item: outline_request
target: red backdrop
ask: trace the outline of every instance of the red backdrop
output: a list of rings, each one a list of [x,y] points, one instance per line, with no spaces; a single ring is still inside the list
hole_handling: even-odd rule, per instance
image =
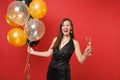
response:
[[[86,45],[85,38],[87,36],[91,36],[92,38],[93,51],[92,52],[93,55],[89,57],[88,58],[84,64],[79,64],[74,54],[70,62],[71,66],[71,72],[72,80],[120,80],[120,46],[119,48],[120,42],[120,1],[118,0],[59,0],[61,1],[55,0],[44,0],[46,3],[48,7],[48,11],[44,18],[42,19],[45,24],[46,30],[44,37],[41,39],[38,45],[34,47],[34,49],[40,51],[44,51],[48,49],[50,45],[53,38],[57,35],[58,29],[59,24],[62,18],[66,17],[70,18],[73,22],[74,23],[75,37],[80,43],[81,47],[81,49],[83,52]],[[0,80],[24,80],[24,71],[26,60],[27,53],[27,49],[26,46],[20,47],[16,47],[9,44],[6,37],[8,31],[12,28],[6,22],[5,17],[8,5],[14,0],[0,0],[0,52]],[[31,64],[30,72],[30,76],[31,74],[30,80],[44,80],[46,79],[47,69],[51,57],[47,58],[40,57],[31,55],[33,56],[30,56],[30,66]]]

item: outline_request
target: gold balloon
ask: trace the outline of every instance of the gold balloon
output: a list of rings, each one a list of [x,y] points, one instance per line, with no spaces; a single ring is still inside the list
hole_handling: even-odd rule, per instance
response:
[[[46,3],[42,0],[34,0],[30,3],[29,8],[29,10],[32,17],[36,19],[40,19],[44,17],[45,16],[47,11],[47,7]]]
[[[17,24],[12,21],[11,20],[8,16],[7,13],[5,17],[7,23],[11,26],[14,27],[19,27],[21,26]]]
[[[25,45],[27,40],[25,32],[21,29],[19,28],[14,28],[10,30],[7,35],[7,39],[10,44],[14,46],[18,46],[17,47]]]

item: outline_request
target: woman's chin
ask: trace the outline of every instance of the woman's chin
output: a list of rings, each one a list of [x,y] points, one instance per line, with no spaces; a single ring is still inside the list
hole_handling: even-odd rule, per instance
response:
[[[69,33],[64,33],[64,36],[69,36]]]

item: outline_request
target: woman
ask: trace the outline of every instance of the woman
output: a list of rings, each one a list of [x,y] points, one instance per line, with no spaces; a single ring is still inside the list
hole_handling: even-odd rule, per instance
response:
[[[42,52],[36,51],[29,47],[28,48],[28,52],[33,55],[41,56],[46,57],[51,56],[49,55],[53,54],[51,61],[48,68],[47,79],[48,80],[71,80],[70,77],[71,79],[70,73],[70,69],[69,62],[72,55],[75,50],[75,52],[76,56],[79,62],[82,63],[84,62],[91,51],[91,45],[88,45],[85,50],[83,54],[82,53],[80,49],[80,47],[78,41],[74,39],[74,37],[73,24],[71,20],[67,18],[64,18],[61,22],[59,31],[58,35],[59,36],[54,38],[50,47],[48,50],[49,51]]]

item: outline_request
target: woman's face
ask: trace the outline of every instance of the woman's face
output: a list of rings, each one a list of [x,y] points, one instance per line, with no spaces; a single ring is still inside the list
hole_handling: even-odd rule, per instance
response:
[[[62,31],[63,35],[67,35],[66,36],[70,35],[70,32],[72,28],[70,24],[70,21],[66,21],[68,20],[64,21],[63,25],[62,26]]]

